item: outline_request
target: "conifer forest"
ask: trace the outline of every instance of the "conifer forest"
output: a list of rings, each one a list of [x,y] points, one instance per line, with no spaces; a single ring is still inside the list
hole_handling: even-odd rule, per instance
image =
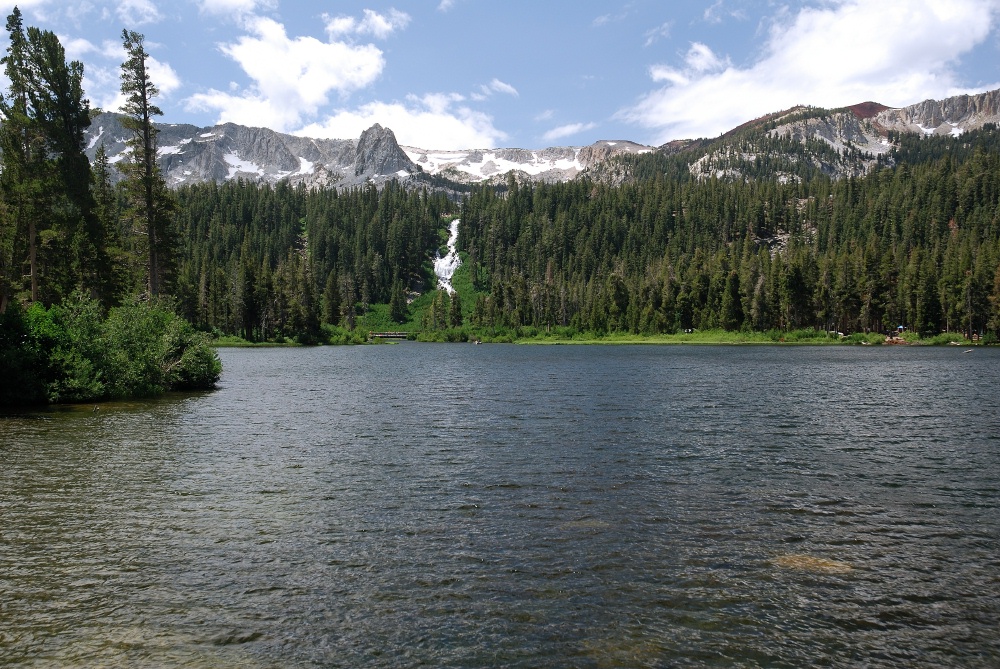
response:
[[[185,352],[223,335],[249,341],[362,341],[368,329],[398,329],[422,338],[511,339],[537,332],[650,335],[695,331],[869,333],[955,334],[992,344],[1000,333],[1000,133],[994,123],[954,138],[889,133],[894,149],[856,177],[837,178],[821,166],[830,146],[776,135],[773,124],[750,124],[719,138],[614,159],[604,168],[563,183],[533,183],[515,176],[475,185],[443,187],[441,177],[339,190],[235,180],[168,188],[157,166],[156,85],[150,78],[141,34],[123,32],[122,88],[129,154],[114,165],[101,150],[92,162],[85,155],[84,135],[95,113],[84,95],[82,63],[68,62],[55,34],[23,25],[17,9],[6,20],[11,43],[2,62],[10,85],[0,98],[0,309],[5,325],[1,345],[9,369],[36,370],[40,360],[61,361],[32,395],[51,399],[130,394],[108,384],[110,363],[72,343],[122,309],[156,308],[185,324],[161,354],[158,376],[138,384],[147,392],[181,383],[170,375]],[[768,148],[732,171],[691,168],[713,143]],[[461,259],[452,294],[438,289],[432,265],[457,217]],[[218,362],[205,353],[187,373],[187,385],[211,385],[218,376]],[[850,148],[832,159],[872,158]]]

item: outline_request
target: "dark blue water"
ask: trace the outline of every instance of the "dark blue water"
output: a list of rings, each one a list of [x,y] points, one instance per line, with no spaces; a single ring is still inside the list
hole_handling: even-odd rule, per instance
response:
[[[74,408],[0,418],[0,665],[14,667],[567,667],[1000,667],[1000,418],[996,397],[1000,350],[951,348],[647,347],[542,347],[402,344],[373,347],[220,351],[226,369],[219,391],[151,402]]]

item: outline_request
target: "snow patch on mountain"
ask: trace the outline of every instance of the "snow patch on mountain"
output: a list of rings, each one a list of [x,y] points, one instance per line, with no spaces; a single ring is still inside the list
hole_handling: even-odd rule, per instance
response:
[[[93,134],[93,136],[88,144],[87,149],[88,150],[94,149],[99,141],[101,140],[104,134],[104,127],[99,127],[97,133]]]
[[[266,170],[253,162],[241,159],[236,153],[229,153],[224,156],[225,161],[229,166],[229,172],[228,179],[234,179],[238,174],[263,176]]]
[[[427,151],[419,148],[403,146],[402,148],[414,163],[422,167],[425,171],[436,174],[449,170],[461,172],[477,179],[486,178],[499,174],[504,174],[512,170],[518,170],[534,176],[553,170],[581,172],[585,167],[578,159],[580,148],[539,151],[526,151],[517,149],[497,150],[443,151]]]
[[[455,180],[470,183],[498,177],[512,171],[526,175],[534,180],[543,181],[561,181],[574,179],[596,162],[625,153],[644,153],[652,151],[651,147],[625,141],[600,141],[592,145],[583,147],[553,147],[537,150],[530,150],[515,148],[448,151],[430,150],[407,146],[401,147],[413,162],[428,173],[445,175]]]

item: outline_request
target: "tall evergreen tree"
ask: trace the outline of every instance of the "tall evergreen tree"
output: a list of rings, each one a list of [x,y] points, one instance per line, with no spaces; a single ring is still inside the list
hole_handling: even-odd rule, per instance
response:
[[[723,328],[730,331],[740,329],[744,318],[740,296],[740,282],[739,275],[736,270],[731,270],[727,277],[723,294],[721,300],[721,312],[720,323]]]
[[[451,300],[449,308],[449,325],[454,328],[458,328],[462,326],[463,318],[461,300],[459,294],[456,292],[451,295]]]
[[[407,306],[405,290],[402,280],[397,278],[393,283],[390,298],[390,318],[397,323],[401,323],[405,321],[407,316]]]
[[[133,134],[127,141],[130,152],[129,159],[122,164],[131,212],[145,236],[145,248],[147,256],[147,286],[150,297],[155,297],[168,287],[174,273],[174,250],[175,244],[172,218],[176,207],[174,198],[168,190],[157,163],[157,130],[152,120],[163,113],[152,101],[160,92],[151,80],[148,65],[149,54],[145,51],[143,35],[125,29],[122,34],[124,47],[128,58],[121,66],[121,90],[125,97],[123,126]]]
[[[29,300],[38,301],[37,235],[39,200],[44,190],[39,172],[39,132],[30,115],[28,94],[27,43],[20,11],[16,6],[6,22],[10,43],[2,60],[9,85],[7,93],[0,98],[0,113],[4,117],[0,128],[0,149],[3,159],[3,168],[0,172],[0,186],[5,204],[3,222],[2,246],[3,256],[0,265],[4,309],[13,292],[20,287],[21,268],[26,259],[30,279]]]
[[[332,270],[328,273],[323,293],[323,321],[334,325],[338,323],[340,319],[340,290],[338,286],[338,278],[335,270]]]
[[[93,194],[90,187],[90,166],[84,151],[84,132],[90,125],[89,106],[82,89],[83,65],[76,61],[67,64],[64,48],[54,33],[30,27],[25,30],[20,12],[16,7],[6,21],[10,42],[3,64],[10,84],[7,94],[0,96],[0,112],[5,120],[0,127],[0,151],[3,157],[0,190],[6,206],[0,243],[0,290],[3,294],[1,309],[21,281],[19,267],[27,266],[29,279],[26,293],[31,301],[54,302],[75,289],[84,289],[95,295],[102,294],[102,278],[111,274],[102,229],[95,216]]]

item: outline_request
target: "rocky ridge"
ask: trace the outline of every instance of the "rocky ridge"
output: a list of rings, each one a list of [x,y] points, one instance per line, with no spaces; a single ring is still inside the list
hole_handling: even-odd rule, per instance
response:
[[[176,187],[187,184],[211,181],[220,182],[240,178],[251,182],[270,183],[286,180],[294,184],[303,183],[310,186],[353,186],[394,176],[415,174],[420,171],[399,148],[392,131],[377,125],[366,131],[359,140],[320,140],[289,135],[262,128],[253,128],[227,123],[208,128],[171,124],[158,125],[158,163],[169,186]],[[99,146],[103,145],[111,163],[117,163],[125,154],[127,133],[122,126],[120,115],[107,113],[96,116],[88,132],[88,153],[92,160]]]
[[[862,175],[879,164],[891,164],[892,143],[890,132],[936,136],[948,135],[956,137],[989,123],[1000,123],[1000,89],[976,95],[962,95],[939,101],[929,100],[902,108],[890,108],[875,102],[866,102],[838,110],[828,110],[810,107],[798,107],[761,118],[743,125],[705,146],[703,154],[689,165],[692,174],[699,178],[739,179],[752,177],[750,166],[784,164],[775,176],[780,180],[795,180],[802,167],[821,171],[835,178]],[[676,142],[659,148],[665,152],[675,152],[692,147],[692,142]]]
[[[392,131],[376,124],[356,139],[314,139],[228,123],[206,128],[183,124],[159,124],[159,164],[170,187],[209,181],[220,182],[237,178],[259,183],[285,182],[310,187],[348,188],[394,180],[454,191],[472,183],[504,184],[511,173],[518,183],[567,181],[585,174],[617,184],[629,178],[627,167],[612,158],[654,152],[685,155],[690,172],[699,179],[713,177],[725,179],[772,178],[787,181],[803,178],[803,174],[819,171],[835,178],[861,175],[879,164],[891,164],[892,132],[958,136],[989,123],[1000,123],[1000,90],[974,95],[962,95],[939,101],[929,100],[903,108],[890,108],[871,101],[836,110],[801,106],[755,119],[715,139],[680,140],[655,148],[624,140],[602,141],[583,147],[552,147],[536,150],[509,148],[439,151],[399,145]],[[103,144],[112,165],[124,156],[126,135],[118,115],[106,113],[96,116],[87,134],[90,159]]]
[[[433,151],[410,147],[400,147],[392,130],[375,124],[355,140],[320,140],[279,133],[265,128],[253,128],[227,123],[205,128],[182,124],[160,124],[158,139],[159,164],[167,183],[172,187],[209,181],[221,182],[236,179],[259,183],[276,183],[281,181],[313,187],[351,188],[369,183],[380,184],[393,179],[405,182],[426,182],[428,176],[438,176],[459,185],[486,182],[502,182],[511,171],[520,182],[572,180],[591,166],[618,154],[650,152],[653,148],[626,141],[602,141],[586,147],[552,147],[540,150],[511,148],[458,151]],[[87,134],[89,156],[92,160],[99,146],[103,145],[112,165],[124,157],[126,133],[117,114],[105,113],[96,116]]]

